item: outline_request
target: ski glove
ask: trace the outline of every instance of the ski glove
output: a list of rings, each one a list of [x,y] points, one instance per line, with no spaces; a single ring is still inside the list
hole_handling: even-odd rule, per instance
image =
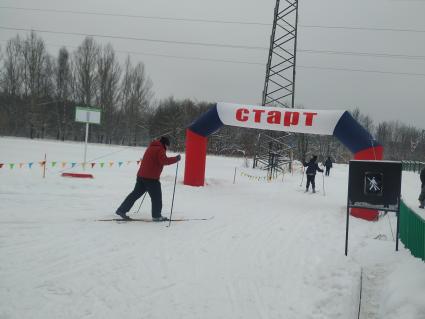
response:
[[[177,161],[180,161],[181,159],[181,155],[180,154],[176,156]]]

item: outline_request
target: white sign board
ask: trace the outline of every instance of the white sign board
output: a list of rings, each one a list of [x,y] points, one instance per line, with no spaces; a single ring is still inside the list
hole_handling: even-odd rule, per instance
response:
[[[91,108],[76,107],[76,111],[75,120],[76,122],[80,122],[94,124],[100,124],[101,113],[101,109]]]

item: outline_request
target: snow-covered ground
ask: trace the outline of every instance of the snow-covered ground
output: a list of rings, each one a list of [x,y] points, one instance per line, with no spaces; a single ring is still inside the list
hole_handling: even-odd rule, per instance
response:
[[[184,160],[179,167],[173,216],[190,218],[215,217],[211,220],[173,223],[169,229],[165,223],[131,223],[101,222],[95,220],[113,217],[115,210],[134,185],[137,166],[135,162],[142,156],[144,149],[101,145],[89,145],[88,154],[90,161],[106,163],[85,169],[96,177],[92,180],[80,180],[60,177],[60,172],[81,171],[81,167],[69,168],[71,162],[82,162],[83,144],[8,138],[0,138],[0,163],[7,163],[0,170],[0,319],[20,318],[182,318],[187,319],[216,318],[357,318],[361,275],[363,279],[362,307],[361,318],[425,319],[425,263],[415,258],[400,244],[400,252],[395,252],[394,232],[397,221],[392,213],[376,222],[350,218],[349,257],[344,255],[346,201],[348,166],[338,164],[327,178],[317,175],[318,194],[304,194],[300,173],[288,174],[270,182],[248,176],[264,177],[264,171],[246,168],[243,159],[209,156],[207,160],[206,187],[196,188],[182,185]],[[169,215],[176,165],[165,167],[162,177],[164,215]],[[418,174],[403,173],[403,197],[412,208],[417,208]],[[140,210],[139,217],[150,217],[150,201],[147,196]],[[46,152],[49,166],[44,180],[39,164]],[[31,169],[26,164],[19,168],[19,163],[35,162]],[[131,211],[136,212],[140,204],[138,200]],[[233,181],[235,166],[237,170],[235,185]],[[61,167],[61,162],[68,162],[65,169]],[[17,163],[12,170],[8,163]],[[58,163],[51,168],[52,160]]]

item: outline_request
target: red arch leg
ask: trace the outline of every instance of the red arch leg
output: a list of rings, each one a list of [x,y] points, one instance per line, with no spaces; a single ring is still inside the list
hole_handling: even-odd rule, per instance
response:
[[[188,129],[186,131],[186,152],[185,163],[184,184],[192,186],[204,186],[205,178],[206,153],[207,149],[207,138],[197,134]]]

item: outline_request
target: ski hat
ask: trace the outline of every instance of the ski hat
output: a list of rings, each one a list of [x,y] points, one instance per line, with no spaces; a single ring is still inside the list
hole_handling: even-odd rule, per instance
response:
[[[165,146],[170,146],[170,141],[168,137],[166,136],[162,136],[159,141],[160,141],[161,144]]]

